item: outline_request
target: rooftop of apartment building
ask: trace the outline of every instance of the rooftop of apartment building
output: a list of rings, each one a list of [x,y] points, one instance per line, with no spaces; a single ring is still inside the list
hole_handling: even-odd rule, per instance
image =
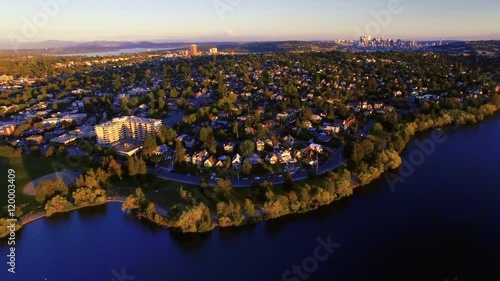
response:
[[[95,126],[97,127],[101,127],[105,128],[107,127],[111,127],[119,123],[129,122],[134,123],[140,123],[144,124],[155,125],[159,122],[161,123],[161,120],[155,119],[144,118],[133,116],[124,116],[126,117],[121,117],[115,118],[112,120]]]

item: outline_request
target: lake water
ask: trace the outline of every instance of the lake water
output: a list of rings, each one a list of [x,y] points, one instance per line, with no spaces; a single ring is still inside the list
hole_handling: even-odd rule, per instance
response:
[[[87,57],[102,56],[114,56],[124,54],[142,53],[147,52],[167,51],[168,50],[179,49],[177,48],[131,48],[129,49],[122,49],[114,51],[91,52],[87,53],[60,54],[56,56],[83,56]]]
[[[442,281],[446,280],[473,281],[500,280],[500,185],[498,179],[500,163],[500,117],[474,127],[445,132],[448,137],[421,166],[392,192],[384,179],[356,191],[354,196],[311,213],[287,217],[255,225],[231,229],[219,229],[207,234],[184,235],[151,225],[121,212],[119,204],[110,204],[105,207],[65,214],[53,219],[43,219],[28,225],[18,234],[16,251],[17,264],[15,276],[7,273],[7,246],[2,242],[0,249],[0,280],[7,280],[96,281],[232,280],[292,280],[337,280],[342,281],[359,280]],[[328,240],[340,244],[328,257],[321,248],[321,263],[311,258],[319,245],[318,239]],[[293,273],[293,265],[304,265],[311,273],[304,271]],[[413,143],[406,152],[406,157],[419,148]],[[428,140],[428,135],[419,138]],[[282,276],[289,269],[290,274]]]

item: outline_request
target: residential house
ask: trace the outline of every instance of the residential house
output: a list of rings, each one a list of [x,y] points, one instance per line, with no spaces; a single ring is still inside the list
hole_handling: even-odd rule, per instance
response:
[[[339,125],[338,127],[330,124],[329,123],[325,123],[323,126],[323,130],[327,132],[334,133],[339,133],[341,128]]]
[[[274,154],[268,154],[266,157],[266,161],[270,163],[272,165],[274,165],[278,163],[279,162],[279,158],[277,154],[273,153]]]
[[[200,166],[202,164],[206,157],[207,157],[208,153],[206,150],[204,150],[194,154],[192,157],[192,164]]]
[[[272,147],[274,145],[272,140],[270,139],[266,139],[265,142],[265,144]]]
[[[254,111],[256,112],[254,113],[264,114],[265,113],[265,109],[261,107],[260,107]]]
[[[231,142],[229,143],[227,143],[223,144],[224,151],[229,153],[233,152],[234,148],[234,144]]]
[[[309,146],[312,150],[316,152],[321,153],[323,152],[323,148],[322,145],[311,143]]]
[[[303,158],[302,157],[303,155],[301,150],[295,150],[293,154],[294,158],[297,159]]]
[[[392,106],[384,106],[383,109],[385,112],[392,112],[396,109]]]
[[[312,121],[317,123],[322,121],[322,117],[320,115],[314,114],[311,116],[311,119]]]
[[[236,154],[232,159],[232,163],[233,169],[239,169],[241,168],[242,160],[243,160],[240,154]]]
[[[250,135],[254,135],[256,134],[256,130],[255,129],[251,127],[247,127],[246,129],[245,127],[245,132]]]
[[[14,124],[6,124],[8,125],[4,125],[0,126],[0,135],[8,136],[12,134],[14,131],[16,127],[16,125]]]
[[[195,144],[195,139],[192,137],[185,137],[184,139],[186,148],[193,148]]]
[[[258,156],[260,155],[254,154],[244,160],[248,162],[248,163],[252,165],[256,165],[262,162],[262,159]]]
[[[210,156],[209,158],[205,160],[203,165],[205,165],[203,166],[207,168],[211,168],[215,165],[215,161],[213,156]]]
[[[263,122],[264,128],[267,130],[271,130],[275,125],[275,121],[273,120],[267,120]]]
[[[258,140],[256,143],[256,147],[258,152],[262,152],[265,148],[265,142],[261,140]]]
[[[289,116],[289,114],[285,112],[286,113],[278,113],[276,116],[276,120],[280,121],[282,119],[287,119]]]
[[[286,135],[283,139],[285,142],[291,146],[293,146],[295,142],[295,138],[292,137],[294,136],[289,135],[287,137]]]
[[[43,141],[43,137],[40,135],[32,135],[34,136],[30,136],[26,138],[26,141],[32,143],[37,144],[41,144]]]
[[[354,115],[350,115],[343,123],[344,129],[346,129],[353,125],[356,121],[356,117]]]
[[[153,154],[158,155],[166,155],[170,152],[170,148],[165,144],[158,146],[154,152],[153,153]]]
[[[288,150],[283,150],[279,152],[279,160],[283,163],[287,163],[291,161],[293,159],[291,153],[291,149],[286,149]]]

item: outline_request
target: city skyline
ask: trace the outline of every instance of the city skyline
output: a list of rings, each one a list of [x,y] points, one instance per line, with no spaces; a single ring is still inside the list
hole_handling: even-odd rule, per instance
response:
[[[95,1],[79,2],[72,0],[49,0],[41,1],[30,0],[9,4],[9,11],[3,20],[10,23],[1,25],[0,32],[5,39],[0,45],[10,44],[13,39],[22,42],[38,42],[48,40],[58,40],[84,42],[89,41],[125,41],[180,42],[304,40],[356,40],[363,34],[379,37],[419,40],[477,40],[500,39],[500,32],[495,28],[500,21],[494,15],[500,8],[500,4],[485,0],[477,1],[458,1],[445,0],[438,3],[429,1],[379,0],[368,3],[319,0],[313,1],[294,0],[285,2],[280,0],[269,3],[262,1],[195,0],[187,2],[175,1],[168,3],[153,0],[139,3],[110,0],[104,4],[94,5]]]

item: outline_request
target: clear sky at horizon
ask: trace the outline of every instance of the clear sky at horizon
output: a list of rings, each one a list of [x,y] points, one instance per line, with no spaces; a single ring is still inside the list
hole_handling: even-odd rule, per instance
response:
[[[326,40],[359,38],[359,30],[372,36],[378,37],[410,39],[500,39],[500,1],[484,0],[327,0],[146,0],[139,1],[122,0],[22,0],[3,3],[0,30],[0,38],[10,38],[14,35],[32,42],[47,40],[71,40],[76,41],[111,40],[191,41],[195,42],[210,41],[294,40]],[[400,2],[401,13],[393,14],[387,24],[380,22],[376,24],[381,28],[370,31],[370,22],[376,22],[373,13],[387,9],[388,5],[393,1]],[[66,2],[57,6],[59,10],[49,16],[48,21],[43,22],[45,12],[40,3],[56,2]],[[28,27],[31,23],[36,28],[34,33]],[[41,23],[32,18],[37,15]]]

